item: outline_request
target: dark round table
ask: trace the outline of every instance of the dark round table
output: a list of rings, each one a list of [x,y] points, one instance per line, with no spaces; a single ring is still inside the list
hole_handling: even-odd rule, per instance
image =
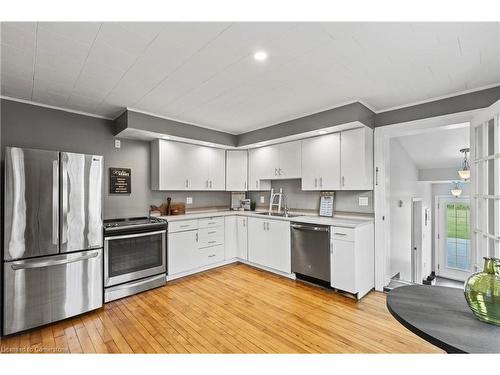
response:
[[[387,306],[392,315],[405,327],[420,337],[449,353],[500,353],[500,327],[477,320],[469,308],[462,289],[436,286],[413,285],[396,288],[389,292],[387,298]]]

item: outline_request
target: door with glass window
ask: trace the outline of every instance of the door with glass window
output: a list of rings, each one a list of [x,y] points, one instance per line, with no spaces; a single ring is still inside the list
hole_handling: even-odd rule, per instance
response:
[[[437,275],[452,279],[464,281],[472,272],[472,254],[471,241],[470,200],[466,198],[443,197],[438,199],[438,215],[439,219],[437,228],[438,246],[438,254]]]
[[[471,183],[472,197],[472,245],[474,257],[473,262],[473,270],[482,270],[483,262],[482,257],[500,257],[500,100],[491,106],[475,116],[471,125]]]

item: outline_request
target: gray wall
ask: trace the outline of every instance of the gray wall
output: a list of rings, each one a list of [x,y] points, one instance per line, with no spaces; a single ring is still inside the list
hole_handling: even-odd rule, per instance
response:
[[[14,146],[97,154],[103,155],[105,163],[104,210],[104,218],[109,218],[146,215],[149,211],[150,204],[161,204],[167,195],[173,197],[173,201],[185,200],[185,196],[193,196],[193,203],[192,208],[210,206],[229,206],[230,194],[225,192],[164,192],[150,191],[150,150],[148,142],[122,139],[120,149],[114,149],[113,123],[110,121],[2,99],[1,104],[1,130],[2,160],[5,146]],[[132,193],[128,196],[109,195],[109,167],[126,167],[132,169]]]
[[[277,191],[282,188],[287,200],[287,204],[290,209],[307,210],[312,210],[318,213],[320,199],[319,192],[315,191],[301,191],[301,179],[293,179],[289,180],[273,180],[271,186]],[[335,191],[335,199],[334,210],[338,212],[373,213],[373,191]],[[248,197],[257,202],[257,207],[264,208],[268,208],[270,195],[268,191],[260,192],[249,192]],[[359,206],[358,202],[359,196],[368,197],[369,202],[368,206]],[[260,200],[261,195],[265,198],[265,203],[261,205]]]

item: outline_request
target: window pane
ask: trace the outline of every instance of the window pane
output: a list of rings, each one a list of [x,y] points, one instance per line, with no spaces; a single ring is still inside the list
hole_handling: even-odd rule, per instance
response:
[[[495,159],[491,159],[487,161],[487,170],[488,188],[487,195],[494,195],[495,193],[495,167],[494,169]]]
[[[475,128],[475,155],[475,159],[479,159],[479,158],[483,157],[483,126],[481,125]]]
[[[447,267],[460,269],[463,270],[469,270],[471,261],[470,256],[470,205],[467,203],[449,203],[447,206]]]
[[[485,163],[486,162],[482,161],[476,164],[476,176],[477,174],[476,183],[476,193],[482,195],[484,194],[484,167]]]
[[[487,155],[494,155],[495,152],[494,149],[495,140],[494,135],[494,120],[493,118],[488,121],[487,126],[487,130],[488,136],[487,141],[488,146]]]
[[[487,200],[488,204],[488,210],[487,208],[488,214],[488,233],[492,235],[495,235],[495,200],[493,199],[489,199]]]

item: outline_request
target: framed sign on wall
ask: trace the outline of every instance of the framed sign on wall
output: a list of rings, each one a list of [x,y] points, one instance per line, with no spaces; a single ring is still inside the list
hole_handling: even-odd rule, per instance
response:
[[[110,190],[110,194],[131,194],[131,168],[109,168],[110,174],[109,172],[110,179],[109,184]]]

